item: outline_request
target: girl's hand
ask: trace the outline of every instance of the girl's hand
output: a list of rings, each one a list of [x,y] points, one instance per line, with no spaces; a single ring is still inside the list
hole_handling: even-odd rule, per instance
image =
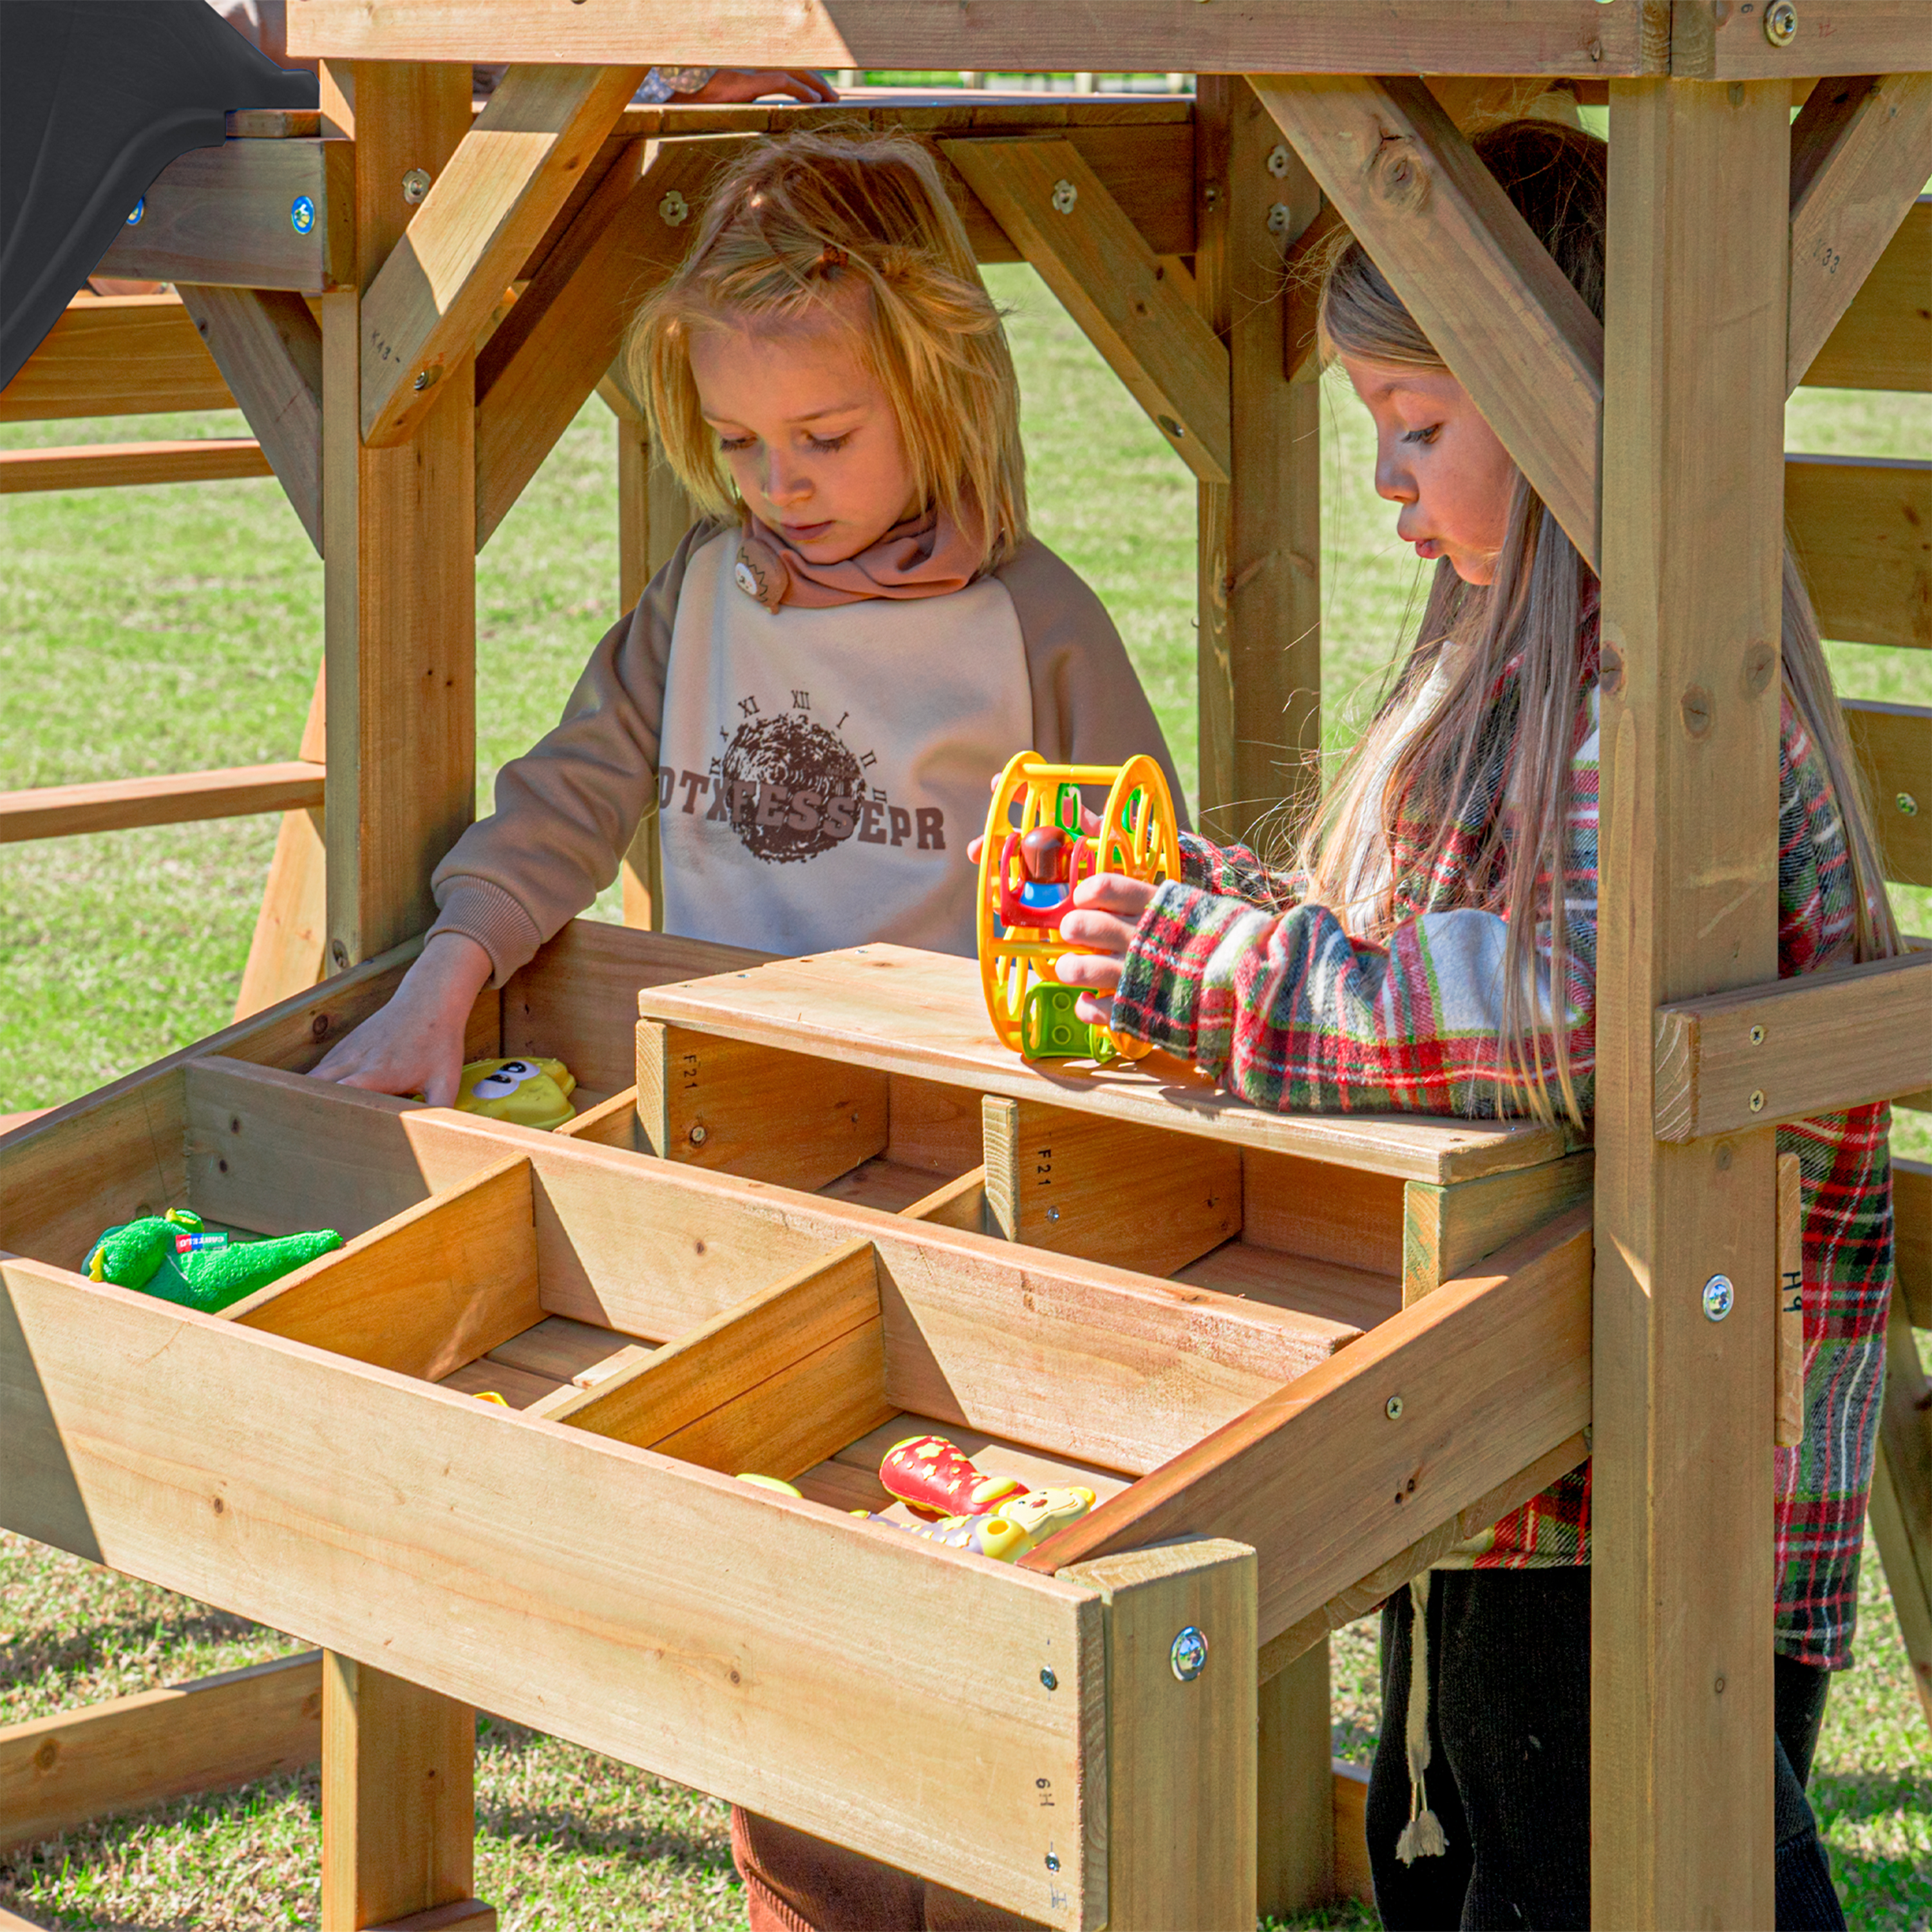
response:
[[[1076,1008],[1079,1018],[1091,1024],[1111,1024],[1112,995],[1118,988],[1126,958],[1140,920],[1156,893],[1156,886],[1119,874],[1101,874],[1082,881],[1073,890],[1073,908],[1061,921],[1062,938],[1086,950],[1061,956],[1054,970],[1060,982],[1084,989]]]
[[[836,102],[839,98],[836,90],[817,73],[807,70],[758,70],[721,68],[705,85],[692,93],[676,97],[680,104],[748,103],[768,95],[781,95],[802,103]]]
[[[460,934],[444,933],[433,939],[410,968],[391,1000],[332,1048],[314,1070],[312,1076],[369,1090],[407,1096],[420,1091],[431,1106],[453,1106],[460,1086],[465,1028],[477,997],[491,975],[490,956],[480,945]]]

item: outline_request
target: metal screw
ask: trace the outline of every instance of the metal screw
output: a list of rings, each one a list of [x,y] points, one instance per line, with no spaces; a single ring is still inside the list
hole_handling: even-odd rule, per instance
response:
[[[1060,1211],[1056,1206],[1049,1206],[1046,1210],[1046,1219],[1050,1222],[1058,1222],[1060,1218]]]
[[[1064,178],[1056,181],[1052,194],[1052,205],[1056,212],[1064,215],[1070,214],[1076,205],[1078,194],[1075,184]]]
[[[1174,418],[1165,414],[1157,415],[1156,420],[1159,426],[1172,437],[1178,440],[1185,435],[1184,428]]]
[[[658,204],[658,214],[666,225],[674,227],[681,224],[687,219],[691,211],[688,202],[679,190],[674,189],[668,191]]]
[[[1766,1096],[1762,1090],[1754,1090],[1750,1096],[1749,1104],[1750,1110],[1754,1114],[1760,1112],[1763,1110],[1766,1102]]]
[[[1049,1851],[1046,1856],[1045,1861],[1046,1868],[1050,1873],[1058,1873],[1060,1868],[1060,1862],[1058,1854]]]
[[[1734,1288],[1729,1276],[1719,1273],[1708,1278],[1702,1292],[1702,1306],[1707,1318],[1714,1322],[1723,1321],[1730,1311],[1734,1301]]]
[[[126,220],[126,225],[130,226],[137,225],[142,219],[145,211],[145,196],[138,199]]]
[[[703,1145],[708,1138],[708,1130],[702,1123],[696,1123],[692,1125],[688,1131],[688,1138],[690,1144],[694,1146]]]
[[[1209,208],[1217,205],[1220,195],[1220,190],[1218,184],[1210,182],[1206,184],[1203,190],[1203,201]]]
[[[1044,1688],[1049,1691],[1057,1689],[1058,1685],[1057,1675],[1051,1667],[1043,1667],[1040,1672],[1040,1681]]]
[[[297,233],[306,235],[313,230],[316,218],[315,206],[311,198],[304,194],[296,197],[291,204],[290,218],[292,229]]]
[[[1781,48],[1790,45],[1796,38],[1798,30],[1798,13],[1792,0],[1776,0],[1766,10],[1763,24],[1766,38],[1773,46]]]
[[[1270,175],[1278,179],[1285,178],[1288,172],[1290,160],[1289,150],[1285,143],[1278,143],[1271,150],[1267,159],[1266,165]]]
[[[346,943],[339,938],[332,942],[331,951],[332,957],[339,969],[346,970],[350,963],[349,952]]]
[[[1267,220],[1267,227],[1270,233],[1278,236],[1286,233],[1292,225],[1293,218],[1292,211],[1286,203],[1277,202],[1270,206]]]
[[[418,167],[406,172],[402,182],[402,193],[406,202],[412,206],[419,204],[426,196],[431,183],[431,176],[427,170]]]
[[[1174,1675],[1180,1681],[1190,1682],[1198,1678],[1204,1667],[1208,1655],[1208,1642],[1204,1634],[1196,1627],[1191,1624],[1184,1627],[1174,1638],[1170,1649],[1170,1663]]]
[[[413,379],[412,388],[418,393],[426,391],[440,380],[440,368],[433,367],[418,372]]]
[[[1400,1419],[1404,1410],[1403,1400],[1399,1394],[1390,1396],[1385,1404],[1385,1414],[1391,1421]]]
[[[1750,1042],[1754,1046],[1763,1045],[1766,1037],[1766,1030],[1762,1024],[1756,1024],[1751,1027],[1749,1031]]]
[[[1919,808],[1916,796],[1910,793],[1902,791],[1896,795],[1895,802],[1901,814],[1908,817],[1916,817]]]

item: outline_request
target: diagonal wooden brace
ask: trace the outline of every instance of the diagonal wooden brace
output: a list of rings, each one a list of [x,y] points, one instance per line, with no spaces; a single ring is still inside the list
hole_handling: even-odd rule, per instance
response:
[[[446,367],[465,355],[496,302],[555,216],[646,71],[646,68],[533,66],[512,68],[458,147],[364,296],[361,312],[361,421],[364,442],[376,448],[401,443],[439,397],[436,386]]]
[[[1063,140],[956,140],[940,143],[945,154],[1092,340],[1116,374],[1202,481],[1226,484],[1231,472],[1229,353],[1075,147]]]
[[[1598,557],[1604,329],[1423,82],[1412,77],[1250,76],[1258,96],[1582,554],[1594,567]]]
[[[1902,223],[1932,170],[1932,72],[1822,81],[1808,100],[1792,130],[1792,214],[1787,387],[1796,388]]]

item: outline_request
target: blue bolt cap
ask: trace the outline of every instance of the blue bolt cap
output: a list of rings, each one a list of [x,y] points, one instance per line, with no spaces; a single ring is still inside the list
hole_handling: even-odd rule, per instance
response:
[[[303,195],[296,198],[292,205],[290,218],[292,227],[296,233],[305,235],[311,232],[315,223],[316,212],[314,204],[310,197]]]

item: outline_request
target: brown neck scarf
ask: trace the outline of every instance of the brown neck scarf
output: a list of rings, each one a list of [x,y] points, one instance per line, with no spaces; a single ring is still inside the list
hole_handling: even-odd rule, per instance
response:
[[[910,599],[946,595],[966,587],[979,573],[982,554],[982,543],[937,510],[929,508],[897,524],[866,550],[843,561],[823,564],[806,560],[777,532],[748,514],[737,548],[734,577],[741,590],[774,612],[786,604],[804,608],[826,608],[875,598]]]

